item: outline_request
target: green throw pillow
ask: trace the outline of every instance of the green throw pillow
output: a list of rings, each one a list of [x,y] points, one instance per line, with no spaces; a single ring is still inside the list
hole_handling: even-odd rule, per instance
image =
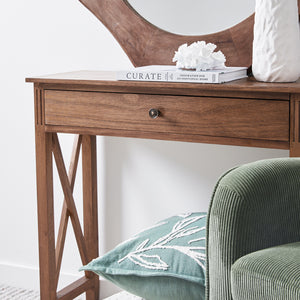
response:
[[[114,249],[103,256],[93,260],[87,265],[80,269],[92,271],[99,275],[104,277],[123,289],[149,300],[201,300],[205,298],[205,237],[206,213],[189,213],[171,217],[158,223],[152,227],[147,229],[119,245]]]

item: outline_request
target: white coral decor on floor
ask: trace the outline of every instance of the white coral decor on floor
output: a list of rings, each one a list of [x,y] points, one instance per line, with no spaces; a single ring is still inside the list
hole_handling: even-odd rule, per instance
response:
[[[297,0],[256,0],[254,32],[253,51],[253,57],[252,70],[255,78],[260,81],[271,82],[292,82],[297,80],[300,75],[300,47],[298,7]]]

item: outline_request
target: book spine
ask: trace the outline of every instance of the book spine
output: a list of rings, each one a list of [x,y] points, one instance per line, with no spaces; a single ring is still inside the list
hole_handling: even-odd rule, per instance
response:
[[[118,71],[117,74],[117,80],[140,81],[149,81],[172,82],[185,82],[194,83],[192,82],[199,83],[219,83],[219,74],[212,72],[207,73],[186,71],[182,72],[175,72],[169,71],[155,72],[133,71]]]

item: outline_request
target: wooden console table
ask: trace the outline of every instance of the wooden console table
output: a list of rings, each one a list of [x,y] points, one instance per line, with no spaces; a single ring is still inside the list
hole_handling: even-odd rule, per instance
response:
[[[205,143],[285,149],[290,149],[290,156],[300,156],[299,116],[300,112],[300,81],[286,84],[260,83],[252,79],[244,79],[223,84],[201,84],[115,81],[113,72],[81,71],[34,78],[27,78],[27,82],[34,82],[36,147],[37,186],[39,243],[41,300],[71,299],[86,291],[88,300],[98,299],[99,281],[97,276],[88,272],[80,279],[57,293],[57,287],[66,232],[69,216],[72,223],[83,265],[98,256],[97,182],[96,145],[96,135],[144,138]],[[58,236],[55,244],[53,205],[53,171],[52,156],[55,160],[65,197]],[[82,153],[82,166],[84,221],[82,230],[72,194],[80,149]],[[60,132],[76,134],[71,163],[68,174],[63,159],[57,134]]]

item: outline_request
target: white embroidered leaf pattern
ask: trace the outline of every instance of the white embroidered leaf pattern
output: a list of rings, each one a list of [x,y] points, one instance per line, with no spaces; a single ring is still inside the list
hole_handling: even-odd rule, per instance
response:
[[[158,245],[163,245],[169,241],[170,237],[169,235],[165,236],[164,236],[160,238],[155,242],[151,245],[155,246]]]
[[[139,254],[135,254],[130,256],[129,255],[129,259],[134,262],[134,263],[146,268],[150,269],[163,270],[167,270],[169,266],[163,261],[161,259],[158,255],[153,255]]]
[[[189,228],[185,230],[180,233],[179,237],[183,237],[186,236],[191,235],[198,232],[202,230],[203,229],[195,227],[193,228]]]
[[[196,251],[203,250],[205,250],[205,247],[192,247],[192,248],[181,246],[174,246],[174,250],[175,249],[183,253],[196,261],[198,265],[200,265],[204,270],[205,268],[202,262],[203,261],[205,261],[205,254]]]
[[[145,268],[159,270],[166,270],[169,268],[168,264],[161,259],[158,255],[150,255],[144,254],[148,251],[158,249],[166,249],[178,251],[186,255],[192,259],[200,266],[205,269],[204,263],[206,258],[205,254],[205,246],[190,246],[191,243],[204,240],[206,239],[204,237],[198,238],[193,239],[187,242],[188,246],[177,245],[173,242],[171,245],[170,242],[184,237],[191,236],[205,229],[205,227],[193,226],[189,225],[195,225],[194,223],[201,219],[207,217],[204,215],[190,217],[190,213],[182,216],[183,220],[178,221],[173,227],[171,231],[167,234],[165,236],[161,237],[149,245],[150,238],[145,240],[137,246],[136,250],[129,253],[124,257],[118,261],[120,263],[127,259],[131,260],[132,262]],[[200,251],[204,252],[204,253],[198,252]]]
[[[206,216],[195,216],[197,217],[192,217],[183,219],[183,220],[176,223],[173,228],[173,231],[176,231],[185,227],[186,227],[191,224],[195,222],[204,217]]]
[[[149,241],[149,239],[147,239],[141,243],[136,249],[136,251],[141,250],[146,246]]]
[[[207,238],[204,237],[195,239],[189,241],[188,244],[190,244],[194,242],[197,242],[203,240],[207,240],[205,239]]]

